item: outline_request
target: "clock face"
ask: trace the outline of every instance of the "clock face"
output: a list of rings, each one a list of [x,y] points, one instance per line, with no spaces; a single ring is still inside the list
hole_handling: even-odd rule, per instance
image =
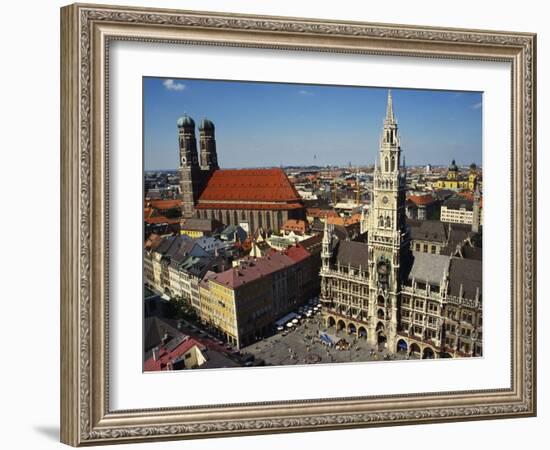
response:
[[[388,272],[388,266],[386,262],[384,261],[382,261],[378,263],[378,270],[379,274],[384,275],[386,275]]]
[[[383,204],[387,204],[389,200],[387,196],[383,196],[382,200]]]

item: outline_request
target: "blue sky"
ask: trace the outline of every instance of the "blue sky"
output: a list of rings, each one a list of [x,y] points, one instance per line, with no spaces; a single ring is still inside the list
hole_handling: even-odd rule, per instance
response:
[[[221,167],[253,167],[291,165],[348,165],[371,165],[378,151],[379,141],[386,109],[387,88],[377,88],[202,80],[157,78],[147,77],[143,81],[144,127],[144,154],[145,170],[174,169],[178,167],[178,146],[176,120],[185,112],[193,118],[197,125],[202,117],[207,117],[215,123],[218,156]],[[454,158],[459,165],[474,162],[481,166],[482,142],[482,92],[439,91],[404,89],[392,89],[394,110],[399,126],[402,149],[408,165],[424,164],[447,165]]]

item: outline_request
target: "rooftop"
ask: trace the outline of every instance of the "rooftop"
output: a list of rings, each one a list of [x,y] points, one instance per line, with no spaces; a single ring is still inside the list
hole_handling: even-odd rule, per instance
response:
[[[360,267],[364,270],[367,270],[368,266],[368,244],[364,242],[351,241],[341,240],[338,245],[336,252],[336,258],[337,262],[344,266],[350,266],[356,268]]]
[[[244,201],[249,202],[284,202],[301,203],[301,198],[288,178],[282,169],[276,168],[274,169],[221,169],[214,172],[202,194],[199,199],[199,204],[205,202],[223,202],[227,201],[240,202]]]
[[[209,279],[223,285],[234,289],[251,282],[293,265],[311,256],[302,246],[290,247],[290,248],[283,252],[272,251],[262,258],[256,258],[250,257],[240,260],[238,266],[212,276]]]
[[[413,264],[408,278],[412,281],[412,280],[440,285],[445,273],[448,273],[451,258],[445,255],[441,255],[419,252],[413,252]]]
[[[435,198],[430,194],[425,194],[427,195],[412,195],[407,198],[407,200],[411,201],[413,203],[418,206],[426,206],[434,203],[438,200]]]

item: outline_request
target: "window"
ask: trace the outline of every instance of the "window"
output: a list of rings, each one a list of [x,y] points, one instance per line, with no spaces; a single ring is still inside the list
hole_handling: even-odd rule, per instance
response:
[[[437,246],[433,245],[431,247],[431,253],[434,254],[436,253],[436,247]]]
[[[419,243],[416,243],[415,250],[417,251],[421,251],[421,247]]]
[[[416,300],[415,305],[416,308],[419,309],[423,309],[424,307],[424,302],[421,300]]]
[[[385,159],[385,172],[388,172],[389,170],[389,162],[387,156]]]
[[[428,246],[429,245],[425,244],[423,246],[423,251],[426,253],[428,253]]]
[[[395,171],[395,156],[392,155],[391,160],[391,170],[392,172]]]

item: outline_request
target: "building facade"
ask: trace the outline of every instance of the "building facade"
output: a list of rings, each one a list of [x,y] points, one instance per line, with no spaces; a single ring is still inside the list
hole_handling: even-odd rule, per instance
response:
[[[161,294],[164,294],[172,298],[177,298],[189,301],[196,310],[200,309],[200,302],[198,290],[198,283],[208,271],[223,271],[228,264],[223,257],[212,255],[194,241],[183,235],[163,237],[154,248],[144,250],[144,282],[146,286]]]
[[[262,258],[251,257],[241,260],[237,266],[218,274],[208,274],[200,284],[200,297],[201,309],[199,315],[202,322],[215,328],[227,341],[236,346],[242,347],[250,344],[259,338],[271,332],[275,321],[289,312],[296,309],[319,292],[319,284],[317,259],[301,246],[295,246],[281,252],[272,251]]]
[[[466,259],[466,255],[480,256],[480,251],[462,251],[459,245],[456,252],[441,254],[443,243],[433,239],[434,251],[429,234],[423,236],[429,252],[415,251],[411,237],[411,227],[407,224],[405,210],[406,173],[401,166],[401,150],[397,124],[394,114],[391,93],[389,93],[378,160],[375,165],[372,198],[369,214],[361,228],[367,231],[366,239],[354,241],[338,240],[332,227],[326,224],[322,243],[321,300],[324,305],[323,314],[326,325],[366,339],[370,345],[384,345],[390,353],[405,352],[413,357],[432,358],[439,357],[478,356],[482,355],[481,290],[481,262],[480,258]],[[470,243],[475,241],[469,235]]]
[[[476,187],[472,200],[458,196],[454,196],[446,200],[441,207],[441,219],[440,217],[441,222],[471,225],[475,225],[479,232],[479,228],[482,224],[482,218],[481,195],[478,188]]]
[[[481,181],[478,173],[476,164],[472,163],[470,166],[469,171],[467,175],[461,174],[455,160],[452,160],[451,164],[449,165],[446,177],[438,179],[435,185],[438,189],[448,189],[455,190],[464,189],[474,191],[475,187],[480,184]]]

